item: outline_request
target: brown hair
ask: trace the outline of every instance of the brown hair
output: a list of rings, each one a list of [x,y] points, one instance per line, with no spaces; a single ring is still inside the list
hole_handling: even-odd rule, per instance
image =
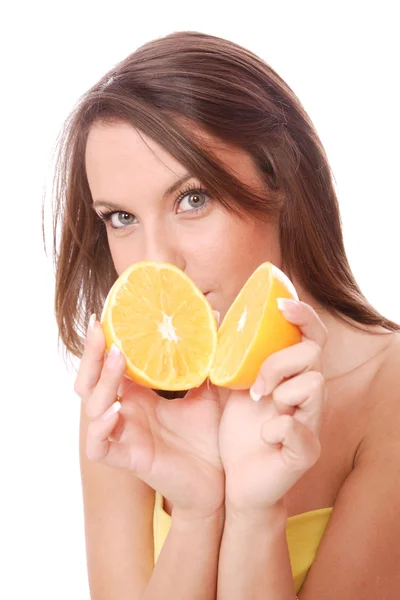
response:
[[[60,136],[54,187],[53,237],[56,272],[55,311],[60,337],[68,351],[77,356],[82,354],[84,333],[91,312],[100,315],[107,292],[117,277],[110,254],[104,225],[95,215],[85,170],[85,148],[89,129],[94,122],[128,122],[161,145],[194,175],[202,181],[217,200],[237,213],[275,219],[279,226],[282,267],[289,277],[296,277],[315,299],[331,313],[355,326],[379,325],[393,331],[400,330],[400,325],[383,317],[364,297],[354,278],[345,253],[338,203],[326,154],[312,123],[295,94],[273,69],[250,51],[224,39],[196,32],[177,32],[145,44],[117,65],[81,97],[65,124]],[[234,177],[216,158],[206,144],[193,134],[196,128],[247,151],[253,159],[266,186],[267,193],[256,193]]]

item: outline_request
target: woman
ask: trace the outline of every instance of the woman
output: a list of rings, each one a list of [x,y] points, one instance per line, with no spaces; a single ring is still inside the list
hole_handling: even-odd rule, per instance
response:
[[[399,587],[399,527],[394,508],[400,498],[399,467],[400,396],[397,371],[400,357],[399,325],[381,316],[362,295],[348,264],[343,243],[338,205],[326,156],[310,120],[294,93],[268,65],[245,49],[223,39],[194,32],[178,32],[144,45],[104,76],[81,99],[68,121],[60,144],[54,228],[60,235],[57,257],[56,313],[62,340],[69,351],[82,359],[74,388],[82,400],[81,425],[81,462],[89,581],[93,600],[119,598],[251,599],[301,600],[394,598]],[[124,378],[124,358],[115,351],[105,358],[104,336],[98,320],[106,294],[118,275],[133,262],[147,259],[174,263],[192,278],[222,317],[255,267],[268,259],[291,277],[301,301],[282,308],[284,317],[302,328],[303,342],[270,357],[263,365],[250,393],[217,389],[206,384],[171,401],[168,395],[141,388]],[[81,334],[89,321],[85,345]]]

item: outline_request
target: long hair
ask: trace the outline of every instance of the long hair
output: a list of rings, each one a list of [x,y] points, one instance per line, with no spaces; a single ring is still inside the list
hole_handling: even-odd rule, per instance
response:
[[[85,170],[85,148],[89,129],[96,122],[127,122],[160,144],[206,186],[217,201],[236,213],[275,220],[278,227],[283,269],[290,278],[296,277],[313,297],[332,314],[358,328],[379,325],[393,331],[400,330],[400,325],[384,317],[366,300],[354,278],[344,248],[339,208],[330,167],[322,144],[309,117],[294,92],[269,65],[245,48],[221,38],[196,32],[177,32],[145,44],[114,67],[81,97],[67,119],[59,137],[53,192],[53,243],[56,272],[55,313],[61,339],[68,351],[79,358],[83,350],[83,336],[91,313],[100,314],[107,293],[117,277],[109,250],[105,227],[91,208],[92,200]],[[194,134],[195,130],[204,131],[247,152],[252,158],[265,185],[265,193],[256,192],[245,185],[226,169],[203,140]]]

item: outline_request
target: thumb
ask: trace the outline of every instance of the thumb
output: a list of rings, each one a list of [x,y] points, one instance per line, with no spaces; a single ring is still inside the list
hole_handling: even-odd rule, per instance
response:
[[[207,378],[199,387],[191,389],[187,393],[185,397],[186,400],[213,400],[219,403],[219,396],[218,387],[211,383],[211,381]]]

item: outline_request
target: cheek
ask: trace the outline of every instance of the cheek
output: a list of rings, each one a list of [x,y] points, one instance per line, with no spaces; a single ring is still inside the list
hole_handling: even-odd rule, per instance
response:
[[[112,235],[107,235],[108,239],[108,243],[111,256],[115,269],[119,277],[131,264],[138,261],[132,255],[132,249],[128,246],[128,242],[123,240],[123,238],[119,239]]]
[[[222,249],[222,253],[230,263],[242,272],[246,272],[249,276],[257,266],[263,262],[270,261],[276,264],[279,262],[279,244],[277,238],[276,228],[271,225],[257,223],[237,222],[223,233],[218,239]]]
[[[236,226],[228,229],[216,240],[219,249],[215,252],[213,268],[214,273],[219,272],[220,281],[228,302],[232,302],[246,281],[258,266],[264,262],[269,261],[279,267],[281,261],[276,228],[270,225],[260,224],[240,223]]]

